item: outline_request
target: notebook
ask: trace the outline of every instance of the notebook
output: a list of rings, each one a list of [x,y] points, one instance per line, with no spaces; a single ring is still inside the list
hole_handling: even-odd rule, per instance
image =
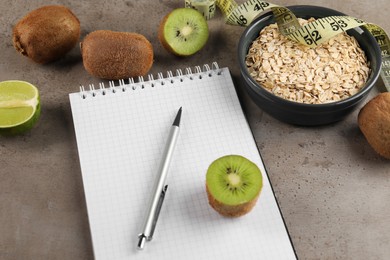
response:
[[[69,94],[74,124],[95,259],[288,259],[296,259],[296,255],[268,178],[266,170],[240,103],[228,68],[221,68],[215,63],[167,72],[166,76],[158,72],[156,79],[151,74],[147,78],[129,79],[98,86],[80,87],[80,91]],[[228,154],[242,155],[258,165],[263,175],[263,189],[255,207],[247,215],[237,218],[222,217],[209,205],[205,188],[205,179],[207,168],[215,159]],[[175,115],[181,106],[182,110],[179,136],[166,181],[169,187],[163,204],[152,241],[146,243],[144,251],[137,250],[138,236],[141,230],[166,140]]]

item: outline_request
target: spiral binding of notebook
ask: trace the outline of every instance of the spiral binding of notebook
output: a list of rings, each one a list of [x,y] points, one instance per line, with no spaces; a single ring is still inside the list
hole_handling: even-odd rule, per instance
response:
[[[211,65],[205,64],[201,67],[202,66],[195,66],[194,68],[195,72],[192,71],[191,67],[185,68],[185,73],[180,69],[176,69],[175,76],[172,71],[167,71],[165,78],[162,72],[158,72],[156,80],[151,73],[147,75],[147,80],[145,81],[143,76],[138,76],[137,81],[133,78],[129,78],[127,83],[124,79],[119,80],[117,85],[114,80],[108,82],[109,86],[107,88],[104,83],[100,81],[98,89],[97,87],[96,89],[94,84],[89,84],[87,89],[82,84],[80,87],[80,94],[83,99],[85,99],[88,97],[94,97],[98,95],[106,95],[107,91],[114,93],[121,92],[125,92],[128,90],[135,90],[139,88],[152,87],[156,86],[156,84],[164,85],[167,84],[173,84],[177,80],[184,83],[184,80],[192,80],[197,76],[200,80],[204,76],[212,77],[214,75],[221,75],[222,71],[221,71],[217,62],[213,62]]]

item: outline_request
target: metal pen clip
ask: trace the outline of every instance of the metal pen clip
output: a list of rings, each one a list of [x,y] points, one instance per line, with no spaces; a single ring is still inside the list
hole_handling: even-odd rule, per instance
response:
[[[145,242],[145,241],[149,241],[152,240],[155,229],[158,219],[162,206],[167,191],[168,185],[165,185],[162,190],[159,198],[158,203],[156,207],[156,211],[154,216],[153,219],[152,225],[149,236],[147,236],[143,233],[139,235],[139,240],[138,245],[137,245],[139,249],[143,249]]]
[[[161,193],[156,210],[156,211],[153,222],[152,227],[150,234],[150,236],[148,240],[149,242],[152,239],[155,229],[157,222],[161,209],[165,196],[168,186],[169,185],[165,185]]]

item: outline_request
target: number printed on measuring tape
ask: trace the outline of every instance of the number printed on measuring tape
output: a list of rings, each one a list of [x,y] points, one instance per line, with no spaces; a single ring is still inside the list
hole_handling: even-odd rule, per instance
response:
[[[390,41],[388,36],[382,28],[374,24],[368,23],[360,19],[349,16],[333,16],[317,19],[303,26],[300,25],[296,17],[288,8],[264,1],[258,0],[249,0],[240,5],[233,0],[185,0],[185,6],[197,9],[208,19],[213,17],[217,5],[224,15],[226,23],[232,25],[247,26],[261,13],[267,11],[272,11],[279,28],[280,33],[292,40],[310,47],[315,47],[327,41],[338,34],[357,27],[362,26],[366,28],[375,38],[381,50],[382,58],[381,76],[388,91],[390,91]]]
[[[365,25],[366,23],[362,21],[349,16],[331,16],[329,17],[321,18],[314,21],[302,27],[298,30],[287,36],[291,39],[299,42],[305,44],[310,47],[313,47],[322,43],[326,41],[340,33],[359,26]]]

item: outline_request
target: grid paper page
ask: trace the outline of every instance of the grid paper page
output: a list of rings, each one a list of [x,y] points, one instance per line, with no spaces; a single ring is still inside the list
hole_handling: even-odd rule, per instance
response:
[[[141,83],[136,83],[137,88],[127,87],[125,92],[119,89],[114,93],[108,88],[104,96],[99,89],[94,97],[87,90],[85,100],[80,93],[71,93],[70,98],[81,168],[95,258],[100,259],[280,259],[295,259],[295,254],[277,205],[263,164],[248,124],[243,113],[228,68]],[[258,165],[263,175],[263,189],[256,205],[251,212],[241,218],[230,218],[222,217],[209,206],[205,186],[206,171],[211,162],[220,157],[229,154],[239,154],[249,159]],[[147,242],[143,251],[137,251],[138,235],[141,231],[142,226],[166,140],[175,115],[181,106],[182,110],[180,134],[167,178],[168,189],[152,241]]]

